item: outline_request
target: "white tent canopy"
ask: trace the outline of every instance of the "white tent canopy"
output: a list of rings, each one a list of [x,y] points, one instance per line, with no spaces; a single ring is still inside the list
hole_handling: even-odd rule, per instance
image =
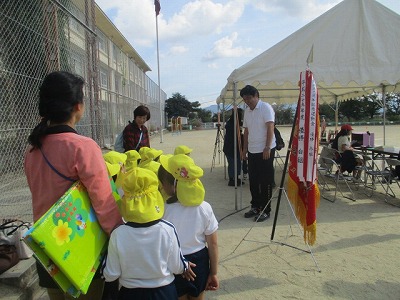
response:
[[[296,103],[299,95],[298,86],[300,72],[305,70],[310,51],[313,47],[313,60],[309,66],[313,73],[319,89],[320,101],[325,102],[332,102],[364,95],[374,92],[390,92],[400,88],[400,16],[374,0],[345,0],[266,51],[232,72],[226,85],[222,90],[217,102],[228,104],[236,101],[240,98],[238,91],[248,83],[258,88],[261,99],[277,103]]]

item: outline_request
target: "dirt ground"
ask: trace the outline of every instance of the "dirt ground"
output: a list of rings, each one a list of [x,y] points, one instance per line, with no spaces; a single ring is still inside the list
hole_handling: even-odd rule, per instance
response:
[[[219,222],[219,242],[220,260],[219,269],[220,289],[215,292],[207,292],[206,299],[376,299],[400,299],[400,271],[399,264],[400,234],[400,208],[387,204],[381,190],[374,191],[372,197],[366,197],[363,187],[355,191],[356,201],[350,200],[339,195],[337,201],[332,203],[321,198],[320,206],[317,212],[317,240],[310,253],[303,250],[309,250],[303,241],[302,231],[294,218],[286,196],[286,190],[283,189],[273,239],[272,230],[279,189],[275,192],[272,203],[273,210],[270,219],[262,223],[257,223],[243,217],[244,212],[248,209],[250,198],[248,183],[241,188],[236,189],[227,185],[221,139],[216,130],[205,130],[201,131],[186,131],[179,135],[169,133],[164,135],[162,144],[159,136],[152,137],[151,146],[172,154],[176,145],[184,144],[194,149],[192,156],[198,165],[204,169],[203,183],[206,189],[206,199],[212,206]],[[399,126],[386,126],[386,145],[396,144]],[[375,145],[383,145],[383,127],[355,128],[355,131],[375,131]],[[287,141],[290,135],[290,127],[280,127],[283,137]],[[276,165],[276,179],[278,186],[282,176],[282,168]],[[286,148],[279,152],[282,156],[286,155]],[[399,199],[390,199],[396,204],[400,205]],[[321,191],[327,195],[332,192]],[[395,190],[399,198],[399,190]]]
[[[171,154],[177,145],[184,144],[194,149],[192,155],[197,164],[204,169],[203,183],[206,190],[206,199],[212,206],[219,223],[218,239],[220,256],[219,270],[220,290],[206,293],[206,299],[224,300],[269,299],[400,299],[400,270],[399,266],[400,232],[400,208],[386,203],[381,189],[376,190],[371,197],[366,196],[364,188],[355,191],[356,201],[344,198],[339,193],[337,201],[333,203],[322,198],[317,213],[317,240],[310,253],[303,241],[302,232],[295,219],[286,196],[285,188],[281,190],[282,194],[273,239],[272,231],[279,189],[274,192],[271,219],[258,224],[242,216],[248,208],[250,199],[248,182],[241,188],[229,187],[224,165],[224,159],[222,151],[222,135],[217,135],[217,130],[201,130],[199,131],[185,131],[180,135],[168,133],[163,135],[162,142],[160,136],[151,136],[151,146]],[[400,126],[386,126],[386,145],[400,145],[398,141]],[[383,127],[354,127],[355,131],[369,131],[375,133],[375,145],[383,145]],[[279,127],[286,144],[290,136],[291,127]],[[282,166],[276,165],[276,181],[279,187],[282,177]],[[389,199],[395,204],[400,205],[400,190],[395,188],[397,199]],[[329,191],[322,190],[322,195],[332,197],[333,190]],[[49,299],[44,291],[39,300]],[[287,149],[278,152],[285,157]]]

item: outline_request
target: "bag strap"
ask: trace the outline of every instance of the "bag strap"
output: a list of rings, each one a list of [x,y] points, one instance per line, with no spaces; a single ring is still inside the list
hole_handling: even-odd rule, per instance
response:
[[[143,136],[143,132],[140,128],[141,131],[138,143],[135,148],[135,150],[137,150],[141,142]]]
[[[23,224],[17,225],[9,225],[1,228],[1,230],[3,230],[13,228],[12,230],[5,234],[8,236],[12,235],[15,232],[20,228],[25,226],[28,230],[30,227],[30,226],[24,223]]]
[[[0,230],[6,229],[11,227],[13,226],[9,224],[11,224],[19,220],[9,220],[11,221],[7,221],[0,225]]]
[[[77,181],[73,179],[64,175],[57,170],[48,160],[46,156],[44,154],[41,148],[40,150],[46,162],[49,166],[56,174],[65,179],[72,182],[73,182]]]
[[[23,221],[18,219],[9,219],[7,220],[3,220],[3,222],[0,226],[0,230],[6,229],[9,228],[16,226],[20,226],[23,225],[28,222]],[[19,222],[20,224],[18,225],[14,224],[15,222]]]
[[[7,236],[11,235],[21,227],[25,226],[25,227],[29,229],[29,222],[25,222],[20,220],[10,220],[0,225],[0,230],[4,231],[5,229],[9,229],[13,228],[10,232],[6,233]],[[20,222],[20,224],[13,224],[16,222]]]

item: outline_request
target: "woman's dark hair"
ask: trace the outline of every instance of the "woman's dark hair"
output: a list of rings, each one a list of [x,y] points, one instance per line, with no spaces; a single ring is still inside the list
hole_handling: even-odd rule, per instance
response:
[[[83,91],[84,79],[81,77],[65,71],[57,71],[49,74],[45,77],[39,89],[39,114],[42,118],[41,122],[34,128],[28,138],[28,142],[35,148],[41,148],[41,139],[46,134],[46,130],[49,121],[56,124],[63,123],[69,120],[73,111],[73,108],[76,104],[83,103]]]
[[[344,136],[348,135],[349,131],[350,130],[341,129],[336,135],[332,143],[332,148],[339,151],[338,146],[338,140],[340,136]]]
[[[149,108],[143,105],[141,105],[137,107],[134,111],[134,118],[136,118],[138,116],[147,116],[147,120],[149,120],[151,116],[150,114],[150,110],[148,109]]]

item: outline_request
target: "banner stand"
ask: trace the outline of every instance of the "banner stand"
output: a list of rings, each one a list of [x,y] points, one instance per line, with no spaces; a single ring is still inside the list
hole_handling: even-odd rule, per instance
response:
[[[293,215],[296,221],[300,231],[304,234],[304,229],[302,229],[295,213],[292,205],[284,188],[285,177],[287,172],[290,156],[296,122],[298,114],[298,108],[300,104],[300,95],[295,112],[294,118],[292,126],[291,133],[284,165],[280,185],[278,189],[274,191],[265,207],[263,208],[262,213],[263,213],[268,205],[271,201],[277,191],[279,191],[275,213],[271,235],[270,242],[290,247],[310,254],[319,273],[321,271],[315,258],[310,245],[306,242],[308,249],[309,250],[305,250],[285,243],[281,242],[274,241],[274,237],[279,210],[280,205],[280,201],[282,197],[282,193],[284,193],[287,201],[289,204]],[[245,239],[255,225],[253,225],[248,231],[239,243],[231,253],[232,255],[238,248]],[[306,62],[309,63],[309,57]],[[310,52],[312,54],[312,48]],[[233,89],[236,91],[236,88]],[[291,225],[288,226],[291,228]]]
[[[278,197],[276,206],[274,219],[273,224],[270,241],[278,244],[286,246],[305,252],[310,253],[311,256],[319,273],[321,271],[311,249],[310,244],[306,243],[308,250],[301,249],[297,247],[287,244],[280,242],[275,242],[274,237],[279,210],[280,206],[280,202],[282,197],[283,192],[287,201],[291,209],[293,215],[298,225],[301,232],[303,231],[297,218],[289,199],[286,192],[284,188],[285,177],[287,172],[288,164],[290,157],[291,150],[294,132],[297,118],[299,102],[300,101],[300,97],[295,111],[294,120],[292,126],[290,138],[287,151],[280,184]],[[265,209],[267,207],[264,207],[264,211]]]
[[[271,242],[283,246],[287,246],[291,248],[299,250],[310,254],[313,261],[319,273],[321,273],[321,271],[313,253],[311,247],[308,243],[304,243],[307,245],[308,250],[303,249],[283,242],[274,241],[271,236]],[[282,190],[285,195],[285,197],[288,203],[292,213],[296,221],[298,228],[301,233],[303,233],[303,231],[299,222],[296,216],[291,203],[289,200],[286,192],[285,189],[280,187],[279,190],[280,195]],[[274,219],[274,226],[276,225],[276,219]],[[291,225],[289,224],[290,229],[291,229]],[[277,215],[276,213],[275,216]]]
[[[271,237],[271,243],[279,244],[279,245],[283,246],[287,246],[291,248],[299,250],[310,254],[312,259],[313,260],[318,272],[322,272],[321,271],[310,246],[308,243],[304,243],[308,246],[308,250],[302,249],[298,247],[282,242],[274,241]],[[263,213],[267,206],[275,196],[278,191],[279,191],[279,200],[280,198],[283,192],[284,193],[293,215],[297,223],[300,232],[303,233],[301,226],[296,217],[295,213],[291,204],[288,198],[285,189],[282,187],[280,187],[274,191],[270,199],[267,204],[262,211]],[[251,231],[254,227],[256,225],[253,225],[248,231],[239,243],[231,253],[230,255],[235,253],[235,252],[239,247],[242,243],[244,241],[246,241],[246,238]],[[274,222],[274,228],[275,230],[276,221],[277,217],[275,217]],[[292,229],[290,223],[288,228]],[[282,177],[284,181],[284,173]]]

